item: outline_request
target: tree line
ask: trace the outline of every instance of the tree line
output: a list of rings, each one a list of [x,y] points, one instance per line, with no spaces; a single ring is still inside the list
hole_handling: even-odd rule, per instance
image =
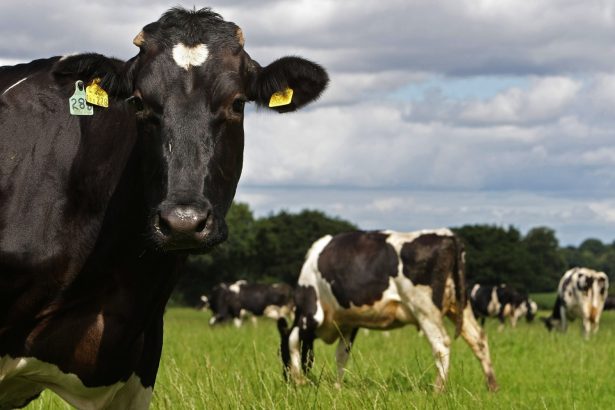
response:
[[[190,305],[198,303],[199,297],[220,282],[233,282],[240,279],[262,283],[284,282],[295,285],[307,250],[315,240],[327,234],[333,234],[360,229],[352,223],[316,210],[304,210],[298,213],[283,211],[257,219],[246,203],[234,203],[227,216],[229,231],[228,240],[207,254],[190,256],[184,267],[178,284],[172,298],[172,303]],[[469,283],[494,284],[506,283],[524,292],[550,292],[555,290],[564,271],[575,266],[584,266],[606,272],[612,281],[615,271],[615,241],[607,245],[597,239],[587,239],[578,246],[561,247],[553,230],[547,227],[534,227],[524,235],[514,226],[505,227],[479,224],[450,228],[463,239],[466,251],[466,275]]]

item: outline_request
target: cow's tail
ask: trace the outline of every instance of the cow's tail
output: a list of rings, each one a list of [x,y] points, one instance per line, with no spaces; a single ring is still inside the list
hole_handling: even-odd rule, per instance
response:
[[[464,310],[467,304],[467,296],[465,286],[466,281],[465,278],[465,266],[464,247],[459,238],[455,234],[453,236],[455,255],[453,274],[453,279],[455,291],[456,309],[457,313],[455,327],[455,339],[461,334],[463,324]]]

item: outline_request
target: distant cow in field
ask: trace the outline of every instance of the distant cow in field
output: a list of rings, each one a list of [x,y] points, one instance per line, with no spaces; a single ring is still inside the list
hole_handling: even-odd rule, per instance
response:
[[[263,316],[273,319],[278,319],[282,317],[290,317],[293,306],[292,287],[286,284],[269,284],[247,283],[243,279],[230,285],[223,283],[215,286],[209,296],[202,296],[201,301],[214,313],[209,323],[213,325],[233,320],[235,326],[240,327],[244,319],[249,316]]]
[[[150,403],[162,350],[164,310],[188,253],[203,253],[227,239],[225,216],[233,200],[242,169],[244,145],[244,105],[250,101],[278,112],[292,112],[317,98],[328,84],[328,75],[319,65],[298,57],[283,57],[263,67],[245,52],[241,28],[208,9],[196,10],[174,8],[143,28],[133,40],[139,52],[126,62],[92,53],[62,57],[58,56],[0,69],[0,409],[24,407],[48,387],[73,406],[83,409],[146,409]],[[86,103],[86,88],[93,104]]]
[[[500,330],[505,323],[507,317],[510,319],[511,325],[514,329],[519,318],[525,316],[527,321],[531,322],[534,318],[537,311],[537,304],[526,295],[520,293],[511,287],[504,284],[497,286],[488,286],[475,284],[470,293],[470,300],[474,315],[481,320],[481,325],[484,325],[485,317],[497,317],[500,322]]]
[[[578,317],[582,318],[582,327],[585,338],[589,338],[590,334],[595,334],[598,330],[600,317],[604,307],[610,281],[605,273],[582,267],[576,267],[564,273],[559,283],[557,297],[551,316],[543,320],[549,331],[558,326],[564,332],[567,328],[567,320],[572,320]]]
[[[604,306],[604,310],[615,310],[615,296],[607,296]]]
[[[295,292],[295,318],[290,329],[284,318],[277,321],[281,339],[281,353],[285,376],[298,383],[304,382],[304,373],[309,371],[313,363],[313,343],[317,337],[329,345],[339,339],[336,352],[338,383],[341,383],[345,365],[359,328],[382,330],[392,329],[412,324],[423,330],[431,345],[437,368],[436,390],[443,390],[448,374],[451,341],[444,327],[443,317],[448,316],[456,325],[456,338],[460,333],[468,343],[481,364],[490,390],[498,389],[490,358],[487,337],[476,321],[466,298],[463,247],[459,239],[448,229],[404,233],[388,231],[363,232],[359,231],[324,237],[316,241],[306,255]]]

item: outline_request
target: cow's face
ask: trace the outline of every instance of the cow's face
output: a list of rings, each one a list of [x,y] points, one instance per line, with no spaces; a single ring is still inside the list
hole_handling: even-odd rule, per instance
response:
[[[134,41],[141,51],[131,64],[134,98],[138,100],[141,137],[146,148],[144,167],[147,183],[147,199],[151,211],[150,230],[157,247],[166,250],[205,250],[226,239],[227,230],[224,218],[232,202],[242,168],[244,140],[243,124],[244,104],[250,100],[266,106],[271,95],[290,87],[294,92],[291,103],[281,107],[277,111],[291,111],[317,98],[328,82],[326,72],[318,65],[296,57],[279,60],[262,69],[243,49],[243,35],[238,27],[208,10],[192,11],[172,9],[157,22],[147,25]]]

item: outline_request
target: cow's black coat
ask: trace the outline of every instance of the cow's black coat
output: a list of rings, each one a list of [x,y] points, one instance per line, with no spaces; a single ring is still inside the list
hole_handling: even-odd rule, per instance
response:
[[[63,372],[76,374],[86,386],[103,386],[126,380],[134,372],[145,386],[153,386],[162,347],[162,314],[187,252],[203,252],[227,238],[224,217],[232,201],[241,171],[243,155],[243,102],[252,101],[265,106],[272,90],[279,91],[289,85],[296,87],[292,105],[279,110],[290,111],[316,99],[328,82],[327,73],[318,65],[297,57],[281,59],[264,69],[247,55],[238,36],[238,27],[207,9],[190,11],[175,8],[144,28],[139,54],[126,62],[95,54],[46,59],[0,69],[0,291],[0,356],[31,357],[57,365]],[[111,99],[108,109],[96,107],[93,117],[72,117],[67,106],[77,80],[87,83],[98,77]],[[185,70],[172,61],[170,46],[180,43],[190,46],[205,42],[211,54],[205,64]],[[141,104],[126,102],[129,97]],[[200,222],[191,225],[192,216]]]
[[[286,284],[276,284],[244,283],[240,282],[235,285],[237,291],[231,290],[229,285],[225,284],[220,284],[214,287],[208,297],[209,306],[212,311],[216,324],[222,323],[229,320],[241,317],[241,311],[244,310],[256,316],[262,316],[267,306],[276,306],[280,307],[293,305],[293,288]]]
[[[335,236],[322,252],[318,262],[318,268],[324,278],[330,285],[338,303],[345,308],[349,308],[351,302],[356,306],[371,304],[380,298],[383,292],[389,285],[389,277],[397,276],[398,268],[398,258],[395,249],[386,242],[388,235],[378,232],[364,232],[356,231],[342,234]]]

